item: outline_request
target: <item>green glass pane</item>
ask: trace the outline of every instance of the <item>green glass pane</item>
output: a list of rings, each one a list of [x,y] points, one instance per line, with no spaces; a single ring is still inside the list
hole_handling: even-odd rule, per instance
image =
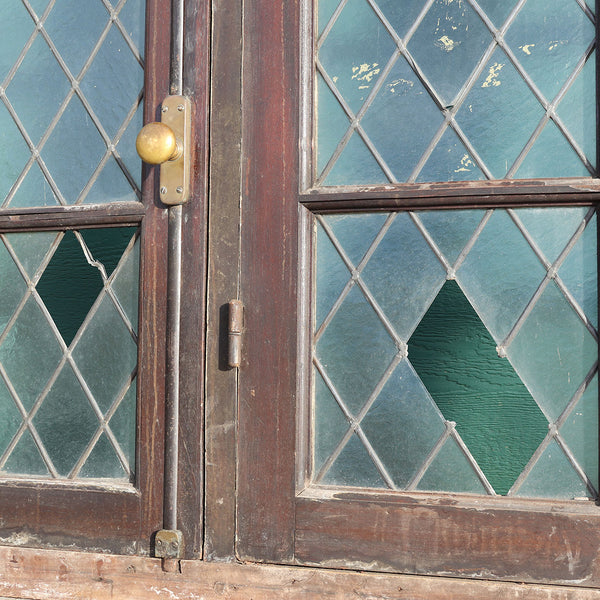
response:
[[[317,129],[319,133],[318,145],[317,172],[320,175],[347,131],[350,123],[347,116],[338,101],[321,76],[319,75],[317,81],[317,97],[318,107],[317,116],[318,122]]]
[[[445,418],[456,423],[456,429],[497,493],[506,494],[546,435],[548,428],[548,422],[532,397],[507,360],[499,357],[496,351],[496,344],[455,281],[447,281],[439,293],[409,340],[408,349],[410,361]]]
[[[577,2],[560,0],[528,0],[518,14],[506,34],[505,39],[530,77],[548,100],[552,100],[561,88],[595,37],[594,26]]]
[[[523,497],[538,497],[553,498],[569,500],[569,499],[590,497],[590,493],[585,484],[576,472],[562,450],[556,442],[552,441],[544,453],[540,458],[525,481],[515,495]]]
[[[0,144],[5,150],[0,153],[0,205],[4,202],[12,187],[30,157],[30,152],[26,143],[5,106],[0,102]],[[10,148],[10,152],[5,149]]]
[[[396,181],[406,181],[409,177],[443,121],[441,114],[428,93],[405,59],[401,57],[394,65],[377,96],[363,118],[361,123],[369,137],[394,174]]]
[[[139,190],[141,187],[141,178],[142,168],[140,159],[135,148],[135,141],[138,133],[143,125],[143,107],[141,103],[132,120],[120,139],[116,149],[124,164],[130,176],[136,184]]]
[[[453,130],[447,129],[433,151],[417,178],[417,182],[430,181],[460,181],[483,180],[485,176],[456,134]]]
[[[8,251],[5,245],[0,240],[0,279],[2,292],[0,295],[0,336],[4,330],[22,298],[26,290],[26,285],[24,280]]]
[[[352,262],[354,266],[358,266],[388,218],[388,213],[370,213],[372,214],[336,215],[328,215],[323,217],[332,231],[348,257]]]
[[[17,208],[43,206],[57,206],[59,202],[50,185],[44,176],[38,164],[33,162],[27,174],[15,192],[10,202],[11,208]]]
[[[580,148],[594,167],[596,166],[596,128],[590,125],[596,124],[596,54],[592,53],[578,77],[569,89],[557,108],[557,113]]]
[[[45,10],[46,10],[49,0],[29,0],[29,3],[32,7],[38,16],[41,17]]]
[[[78,477],[85,478],[96,478],[129,479],[129,474],[125,473],[124,469],[113,447],[105,434],[102,434],[80,472]]]
[[[456,120],[492,174],[493,178],[504,178],[534,131],[543,114],[543,109],[530,90],[502,50],[496,49],[457,114]]]
[[[2,470],[5,472],[13,474],[26,474],[32,476],[49,476],[49,471],[30,433],[26,429],[13,451],[8,458]]]
[[[106,148],[98,131],[79,99],[74,96],[42,151],[42,156],[51,174],[59,189],[69,204],[75,203],[94,172],[98,166]]]
[[[492,40],[490,32],[468,2],[449,2],[445,0],[435,0],[416,32],[408,44],[408,49],[445,105],[452,104],[457,94],[469,77]]]
[[[317,224],[316,288],[317,292],[315,302],[315,324],[318,328],[332,308],[350,278],[350,272],[346,266],[321,225]]]
[[[0,437],[0,458],[6,450],[22,421],[21,415],[17,408],[13,399],[4,381],[0,377],[0,414],[1,418]]]
[[[599,466],[598,457],[598,379],[596,375],[581,398],[560,429],[560,433],[579,465],[590,480],[597,491],[599,486],[598,477]]]
[[[437,246],[449,263],[453,265],[475,232],[486,212],[482,210],[465,210],[461,211],[425,211],[417,213],[418,217]]]
[[[0,346],[0,362],[4,367],[11,382],[25,407],[29,409],[47,384],[62,356],[62,352],[53,331],[35,300],[31,297],[25,305],[18,318]]]
[[[112,288],[121,307],[129,319],[129,323],[133,330],[137,333],[138,323],[138,308],[139,296],[138,292],[140,264],[139,257],[140,248],[138,239],[132,249],[124,258],[119,266],[118,271],[112,283]]]
[[[143,84],[143,73],[142,68],[135,58],[118,29],[112,25],[109,32],[81,83],[81,88],[109,136],[114,137],[132,107],[136,105],[138,96],[141,92]]]
[[[353,435],[348,442],[336,460],[327,472],[322,482],[325,484],[356,487],[383,488],[387,487],[363,444],[356,435]]]
[[[399,213],[362,272],[362,277],[377,301],[401,338],[406,341],[445,280],[446,273],[442,265],[410,218],[407,213]]]
[[[317,343],[316,354],[344,402],[353,412],[357,412],[366,402],[384,373],[397,351],[395,344],[385,329],[374,311],[356,285],[349,293]]]
[[[377,0],[378,5],[387,20],[399,36],[403,38],[408,32],[410,28],[423,9],[423,0],[405,0],[401,3],[396,0]]]
[[[507,351],[509,359],[535,399],[551,420],[556,420],[560,415],[577,389],[582,383],[598,357],[597,343],[554,283],[550,282]]]
[[[389,34],[366,0],[348,0],[340,15],[320,47],[319,58],[324,68],[354,112],[358,111],[379,77],[381,72],[397,47]]]
[[[24,233],[6,234],[6,239],[16,254],[21,265],[25,270],[30,279],[33,279],[57,237],[57,232],[36,232],[34,233]]]
[[[9,10],[3,10],[2,19],[0,23],[0,84],[4,81],[7,76],[9,71],[17,60],[24,46],[34,29],[34,24],[32,20],[24,6],[21,2],[12,2]]]
[[[83,333],[72,354],[79,369],[102,411],[106,412],[127,384],[137,364],[137,347],[126,325],[109,297],[104,296],[95,314]]]
[[[482,494],[487,493],[484,486],[467,458],[455,440],[449,438],[437,455],[416,487],[421,491],[439,491]]]
[[[33,420],[34,425],[59,475],[66,477],[71,471],[87,446],[99,425],[98,421],[80,384],[76,378],[70,366],[66,364],[63,368]]]
[[[89,249],[94,259],[102,264],[108,277],[110,277],[121,259],[124,251],[129,244],[137,228],[125,227],[114,227],[116,228],[92,229],[85,229],[80,232],[88,249]]]
[[[143,57],[144,51],[145,29],[145,0],[127,0],[126,4],[124,5],[119,14],[119,19],[125,28],[128,35],[129,35],[137,50]]]
[[[598,327],[598,301],[597,297],[598,283],[598,268],[596,255],[597,239],[597,217],[594,216],[581,237],[569,253],[559,270],[560,278],[593,325]]]
[[[78,75],[108,22],[110,15],[101,2],[86,2],[85,10],[81,10],[81,0],[59,0],[54,5],[45,23],[45,27],[62,57],[74,77]]]
[[[131,472],[135,470],[136,448],[136,394],[137,390],[136,381],[134,380],[109,423],[110,427],[127,459]]]
[[[114,158],[110,157],[103,168],[94,184],[84,200],[85,204],[101,204],[109,202],[134,202],[139,199],[134,190]]]
[[[590,173],[571,145],[553,122],[548,122],[535,142],[516,172],[516,177],[524,179],[538,177],[557,177],[561,176],[570,177],[578,176],[585,177],[590,175]]]
[[[70,89],[69,81],[41,35],[38,35],[29,50],[11,82],[5,92],[33,142],[37,143],[47,128]],[[33,101],[33,90],[43,90],[43,102]]]
[[[320,375],[315,372],[315,432],[314,455],[314,474],[318,474],[323,465],[337,447],[348,430],[349,424],[336,401]]]
[[[362,429],[396,485],[400,488],[406,487],[422,465],[444,431],[445,427],[442,416],[410,364],[405,360],[400,363],[388,381],[375,402],[361,423]]]
[[[333,15],[334,11],[338,6],[341,0],[319,0],[318,5],[318,23],[319,35],[321,34]]]
[[[358,133],[353,133],[342,153],[325,179],[325,185],[346,185],[363,183],[367,181],[377,183],[387,183],[389,180]]]
[[[516,4],[516,0],[505,0],[501,1],[495,0],[478,0],[478,3],[483,9],[486,14],[496,27],[499,28],[506,20]]]
[[[457,281],[487,328],[498,343],[507,336],[546,275],[546,271],[521,233],[505,211],[496,210],[486,225],[457,273]]]

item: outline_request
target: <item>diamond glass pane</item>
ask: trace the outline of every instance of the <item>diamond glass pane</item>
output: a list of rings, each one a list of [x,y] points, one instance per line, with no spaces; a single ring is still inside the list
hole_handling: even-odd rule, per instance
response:
[[[145,0],[124,0],[113,5],[101,0],[89,1],[83,11],[78,0],[62,0],[50,3],[38,1],[31,4],[31,14],[20,1],[4,7],[0,53],[0,140],[11,151],[0,159],[0,207],[27,207],[140,200],[141,161],[134,156],[133,131],[137,132],[140,126],[143,85],[143,56],[145,17]]]
[[[313,478],[316,484],[569,499],[598,496],[598,444],[596,218],[594,208],[557,208],[427,211],[414,213],[322,215],[315,219],[316,276],[314,297],[319,316],[315,325],[314,376]]]
[[[136,411],[137,319],[139,254],[137,229],[126,227],[63,232],[12,233],[0,235],[0,286],[0,407],[3,417],[0,427],[0,473],[49,477],[57,479],[108,478],[132,481],[135,462]]]
[[[596,176],[594,15],[577,0],[473,1],[394,2],[389,0],[318,0],[317,5],[318,36],[315,65],[315,142],[314,181],[317,186],[496,179]]]

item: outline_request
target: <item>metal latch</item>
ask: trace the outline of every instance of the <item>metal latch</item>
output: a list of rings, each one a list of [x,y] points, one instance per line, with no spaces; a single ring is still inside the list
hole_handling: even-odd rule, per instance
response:
[[[228,305],[229,309],[228,322],[228,367],[233,368],[240,367],[241,361],[242,341],[242,337],[244,322],[244,308],[243,303],[239,300],[231,300]]]
[[[167,530],[163,529],[158,531],[155,535],[155,558],[175,559],[183,557],[184,544],[182,531],[176,530]]]
[[[136,139],[136,149],[144,162],[160,165],[160,201],[167,205],[176,205],[185,203],[189,199],[190,187],[191,130],[191,102],[187,97],[173,95],[165,98],[161,106],[161,121],[149,123],[142,128]]]

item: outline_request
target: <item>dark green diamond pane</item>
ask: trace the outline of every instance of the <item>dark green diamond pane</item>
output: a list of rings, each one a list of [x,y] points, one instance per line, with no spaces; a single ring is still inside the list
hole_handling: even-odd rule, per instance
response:
[[[503,495],[507,493],[528,462],[548,431],[548,422],[507,359],[498,357],[496,344],[455,281],[447,281],[432,304],[409,340],[409,359],[444,416],[447,420],[456,422],[456,429],[496,492]]]

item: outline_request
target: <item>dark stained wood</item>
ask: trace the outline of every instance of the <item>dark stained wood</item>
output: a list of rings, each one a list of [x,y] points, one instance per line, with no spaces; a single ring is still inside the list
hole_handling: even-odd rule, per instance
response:
[[[367,500],[300,498],[297,504],[296,556],[297,561],[343,568],[445,575],[530,582],[548,582],[589,586],[598,586],[600,582],[600,513],[593,503],[578,507],[579,511],[568,512],[568,506],[555,507],[550,503],[533,503],[536,510],[511,508],[509,499],[471,500],[470,507],[446,496],[446,504],[435,504],[425,497],[407,498],[403,502]]]
[[[0,596],[44,600],[92,598],[96,600],[227,600],[526,600],[597,600],[600,596],[600,590],[568,587],[531,585],[501,582],[475,581],[437,577],[425,577],[305,568],[232,564],[198,561],[182,561],[180,573],[163,573],[159,559],[36,550],[1,548],[0,553]]]
[[[296,377],[296,307],[298,151],[298,104],[294,92],[298,76],[298,50],[296,42],[299,4],[296,0],[248,0],[244,5],[244,25],[243,106],[241,298],[245,305],[246,338],[245,359],[240,369],[239,382],[238,554],[242,557],[271,561],[291,560],[293,553],[294,440],[295,432],[293,409]]]
[[[203,507],[203,418],[205,333],[206,262],[208,158],[208,122],[210,35],[210,3],[203,0],[193,0],[186,3],[185,21],[184,92],[192,101],[193,111],[192,175],[190,199],[183,209],[182,246],[182,278],[180,362],[180,384],[178,486],[178,526],[185,539],[185,558],[197,558],[202,555]]]
[[[239,275],[240,171],[241,109],[241,3],[237,0],[213,0],[212,72],[216,74],[211,83],[211,142],[209,240],[209,274],[207,308],[206,396],[205,469],[205,560],[231,560],[234,556],[235,542],[236,425],[237,370],[227,368],[227,303],[238,296]]]

